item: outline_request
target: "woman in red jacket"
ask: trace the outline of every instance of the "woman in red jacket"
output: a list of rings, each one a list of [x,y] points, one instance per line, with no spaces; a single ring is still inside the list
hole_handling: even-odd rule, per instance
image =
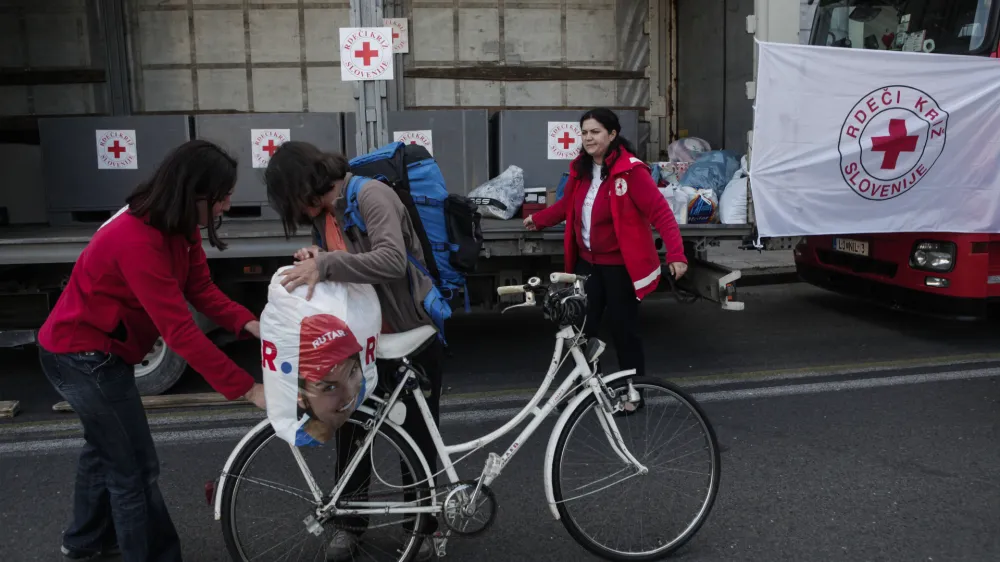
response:
[[[609,317],[620,370],[635,369],[638,375],[644,375],[645,367],[644,355],[638,331],[638,310],[640,300],[656,289],[661,273],[661,265],[650,226],[656,227],[667,249],[666,261],[671,275],[679,279],[688,269],[678,225],[669,206],[653,181],[648,167],[634,155],[634,149],[622,135],[618,116],[609,109],[599,108],[586,112],[580,121],[584,151],[572,162],[563,197],[556,204],[523,220],[527,230],[540,230],[566,221],[565,246],[566,271],[587,276],[588,311],[584,331],[589,338],[597,335],[605,309]]]
[[[47,378],[80,417],[85,440],[76,475],[72,525],[64,532],[62,552],[69,559],[86,559],[120,550],[125,562],[181,561],[180,543],[157,483],[160,466],[134,376],[134,365],[140,362],[159,336],[229,400],[244,397],[263,409],[264,388],[213,344],[196,325],[188,303],[218,325],[242,336],[259,336],[259,322],[251,312],[227,298],[211,280],[199,228],[205,226],[211,246],[225,248],[215,232],[215,222],[228,207],[237,176],[236,161],[210,142],[192,141],[178,147],[128,199],[128,205],[95,233],[75,264],[68,283],[38,335],[41,366]]]

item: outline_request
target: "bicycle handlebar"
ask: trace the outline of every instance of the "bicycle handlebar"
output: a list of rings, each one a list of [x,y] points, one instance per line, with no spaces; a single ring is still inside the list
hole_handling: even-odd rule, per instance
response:
[[[501,296],[527,293],[529,290],[542,288],[540,279],[536,278],[532,278],[527,284],[523,285],[501,286],[497,288],[497,293]],[[563,283],[568,284],[574,284],[581,278],[574,274],[554,272],[550,274],[550,283],[555,284]]]
[[[570,284],[574,283],[578,280],[578,276],[574,274],[554,272],[550,274],[550,283],[565,283]]]
[[[497,288],[497,292],[499,296],[517,294],[522,294],[526,292],[525,286],[521,285],[515,286],[502,286]]]

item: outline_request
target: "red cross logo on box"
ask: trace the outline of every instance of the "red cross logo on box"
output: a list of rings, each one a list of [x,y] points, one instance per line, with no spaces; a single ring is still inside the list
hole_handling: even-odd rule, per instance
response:
[[[251,129],[252,168],[266,168],[271,158],[280,147],[284,143],[290,140],[290,129]]]
[[[548,159],[553,160],[572,160],[576,158],[580,151],[581,145],[581,131],[578,123],[574,122],[549,122],[547,131]]]
[[[138,165],[136,135],[134,130],[97,130],[96,135],[98,166],[98,170],[119,170],[138,169]]]

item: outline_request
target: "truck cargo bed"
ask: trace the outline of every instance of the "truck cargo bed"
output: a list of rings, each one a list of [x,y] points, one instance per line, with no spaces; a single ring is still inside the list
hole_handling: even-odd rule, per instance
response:
[[[58,263],[74,262],[97,228],[97,224],[72,226],[23,225],[0,227],[0,265]],[[292,239],[286,240],[279,221],[243,221],[231,220],[223,223],[219,235],[230,247],[223,253],[209,246],[206,239],[204,246],[210,258],[233,258],[287,256],[302,247],[310,244],[308,230],[303,229]],[[557,226],[542,232],[526,232],[520,219],[503,220],[484,219],[482,224],[487,247],[492,243],[507,242],[514,240],[562,240],[563,226]],[[714,225],[681,225],[682,235],[688,238],[715,238],[740,239],[751,232],[750,225]]]

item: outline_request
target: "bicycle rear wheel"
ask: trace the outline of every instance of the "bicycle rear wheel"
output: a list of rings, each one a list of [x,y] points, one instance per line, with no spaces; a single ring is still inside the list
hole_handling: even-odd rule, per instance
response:
[[[642,397],[641,408],[626,415],[619,413],[612,417],[629,452],[650,471],[643,476],[617,455],[597,416],[605,415],[592,393],[572,412],[557,441],[552,477],[554,494],[561,520],[573,538],[591,552],[606,559],[618,561],[641,561],[662,559],[675,551],[691,539],[705,521],[714,503],[720,480],[720,455],[714,430],[698,403],[673,384],[647,377],[631,377],[608,384],[618,397],[627,392],[629,379]],[[661,445],[651,442],[658,439],[665,443]]]
[[[323,493],[322,502],[316,502],[288,444],[276,436],[269,423],[246,443],[235,459],[222,490],[221,517],[223,535],[232,561],[326,561],[330,541],[338,528],[360,524],[367,526],[352,561],[405,562],[415,559],[422,539],[409,530],[425,528],[427,514],[367,516],[367,521],[359,523],[356,519],[323,522],[318,534],[311,532],[304,520],[313,515],[327,501],[336,481],[336,442],[332,441],[320,447],[299,449],[313,477]],[[358,470],[366,467],[372,471],[366,482],[371,502],[412,502],[411,505],[424,505],[429,495],[426,489],[426,473],[416,454],[405,439],[388,424],[382,424],[372,444],[369,460],[363,460]],[[364,440],[363,426],[373,417],[358,410],[341,430],[356,427],[353,439]],[[414,481],[424,483],[417,492],[409,491],[406,498],[401,487]],[[413,479],[403,479],[403,470],[408,470]]]

